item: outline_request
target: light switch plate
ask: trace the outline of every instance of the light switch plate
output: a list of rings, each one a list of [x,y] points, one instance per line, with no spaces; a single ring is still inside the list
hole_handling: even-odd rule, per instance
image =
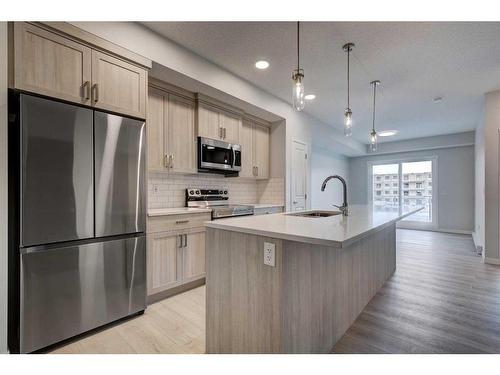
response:
[[[264,264],[273,267],[275,267],[275,245],[274,243],[264,242]]]

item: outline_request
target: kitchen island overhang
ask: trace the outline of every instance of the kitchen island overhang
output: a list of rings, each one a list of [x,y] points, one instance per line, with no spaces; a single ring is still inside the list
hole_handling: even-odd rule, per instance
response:
[[[353,206],[349,217],[335,216],[320,218],[301,217],[288,214],[280,214],[223,220],[206,223],[206,270],[207,296],[206,345],[208,353],[329,353],[334,345],[395,270],[396,264],[396,221],[417,211],[421,208],[402,215],[398,213],[373,213],[371,206]],[[275,244],[275,267],[264,264],[264,243]]]

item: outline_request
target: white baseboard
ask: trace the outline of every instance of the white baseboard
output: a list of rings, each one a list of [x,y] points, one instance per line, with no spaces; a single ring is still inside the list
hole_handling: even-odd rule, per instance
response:
[[[399,229],[406,229],[415,230],[428,231],[445,233],[456,234],[473,235],[473,231],[459,230],[448,229],[438,228],[430,228],[432,227],[426,228],[421,228],[415,227],[413,228],[409,226],[398,226]]]
[[[485,257],[483,261],[485,262],[483,263],[495,265],[500,265],[500,259],[498,258],[493,258]]]

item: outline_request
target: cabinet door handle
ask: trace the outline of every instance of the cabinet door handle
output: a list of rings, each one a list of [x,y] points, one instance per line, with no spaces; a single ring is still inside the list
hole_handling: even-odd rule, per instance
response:
[[[222,127],[219,127],[219,138],[222,139],[223,138],[222,135]]]
[[[164,166],[167,168],[171,167],[170,166],[170,155],[166,154],[164,156]]]
[[[97,103],[99,99],[99,90],[98,85],[97,83],[93,85],[92,90],[92,95],[94,103]]]
[[[170,155],[170,162],[169,164],[170,168],[173,168],[173,164],[174,156],[172,155]]]
[[[184,247],[187,247],[188,245],[188,241],[187,234],[184,234]]]
[[[259,174],[258,170],[258,166],[254,167],[256,168],[256,176],[260,175]]]
[[[179,224],[184,224],[189,223],[189,220],[178,220],[174,223]]]
[[[89,100],[91,95],[91,88],[90,81],[85,81],[82,87],[83,89],[83,95],[85,100]]]

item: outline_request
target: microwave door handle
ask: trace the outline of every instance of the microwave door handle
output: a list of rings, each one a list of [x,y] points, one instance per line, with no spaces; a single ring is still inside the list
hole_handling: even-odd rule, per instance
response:
[[[231,148],[232,152],[232,156],[231,167],[233,169],[235,165],[236,156],[236,152],[234,148]]]

